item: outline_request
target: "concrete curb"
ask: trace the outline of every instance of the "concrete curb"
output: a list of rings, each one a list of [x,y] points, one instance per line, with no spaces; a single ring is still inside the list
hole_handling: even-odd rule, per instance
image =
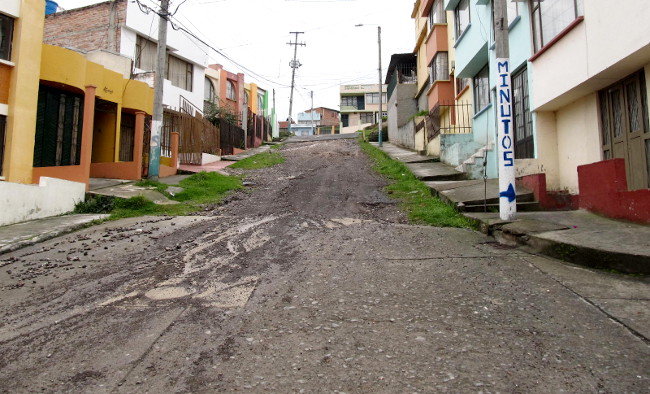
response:
[[[581,244],[567,240],[552,239],[549,234],[560,232],[569,229],[559,227],[555,229],[548,228],[540,231],[535,230],[527,231],[519,229],[513,231],[508,225],[519,223],[516,221],[511,222],[496,220],[486,220],[465,214],[466,218],[478,224],[479,230],[487,235],[493,236],[497,242],[506,245],[517,247],[529,253],[544,255],[574,264],[591,268],[613,270],[628,274],[635,274],[650,275],[650,256],[611,250]]]
[[[10,242],[8,244],[0,246],[0,255],[20,249],[73,232],[85,228],[91,223],[96,220],[102,220],[110,215],[83,215],[78,217],[80,220],[73,222],[63,224],[41,232],[33,231],[34,235]],[[19,224],[18,225],[29,225],[29,223],[44,221],[43,219]],[[5,226],[6,229],[16,225],[11,225],[9,226]]]

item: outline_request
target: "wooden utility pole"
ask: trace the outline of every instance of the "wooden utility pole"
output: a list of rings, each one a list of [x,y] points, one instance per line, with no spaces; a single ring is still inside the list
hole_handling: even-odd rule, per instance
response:
[[[513,122],[511,75],[511,68],[509,56],[509,48],[507,14],[507,0],[493,0],[494,9],[496,69],[497,79],[496,83],[497,95],[496,99],[497,121],[497,147],[499,178],[499,189],[500,193],[499,204],[500,220],[513,220],[516,215],[515,162],[514,151],[515,132]]]
[[[297,50],[298,46],[306,46],[306,43],[298,43],[298,34],[304,34],[304,32],[290,32],[290,34],[295,34],[295,42],[290,42],[286,44],[294,46],[294,59],[290,62],[290,66],[292,69],[292,76],[290,98],[290,102],[288,122],[288,132],[291,133],[291,125],[292,113],[293,97],[295,82],[295,75],[296,69],[302,65],[297,61]]]
[[[381,53],[381,26],[378,26],[378,45],[379,59],[378,63],[379,81],[379,86],[378,84],[379,92],[379,111],[378,128],[379,126],[378,133],[378,146],[382,147],[383,120],[383,111],[382,104],[383,100],[382,83],[383,85],[382,76]]]
[[[166,63],[167,22],[168,16],[169,0],[161,0],[161,4],[159,14],[159,23],[157,53],[157,58],[154,83],[154,100],[150,144],[149,162],[148,179],[157,180],[159,176],[159,171],[161,151],[161,147],[160,143],[163,124],[163,93],[164,75]]]

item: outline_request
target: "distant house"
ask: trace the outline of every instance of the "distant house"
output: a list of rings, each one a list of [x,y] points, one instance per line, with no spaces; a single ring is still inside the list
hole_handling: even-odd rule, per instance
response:
[[[320,114],[320,120],[318,126],[340,126],[340,112],[336,110],[324,107],[318,107],[313,109],[313,113],[314,112]],[[308,113],[312,112],[311,109],[303,112]]]
[[[378,122],[380,116],[379,111],[380,96],[378,84],[360,85],[340,85],[340,97],[341,133],[353,133],[365,127]],[[381,98],[383,107],[381,116],[387,116],[386,107],[387,85],[382,85],[382,93]]]

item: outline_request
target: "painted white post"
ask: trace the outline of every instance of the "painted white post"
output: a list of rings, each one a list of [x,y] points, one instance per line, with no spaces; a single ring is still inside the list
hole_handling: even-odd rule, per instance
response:
[[[514,133],[512,113],[512,94],[509,58],[496,58],[497,72],[497,96],[496,100],[497,120],[497,145],[499,173],[499,187],[500,195],[499,204],[500,220],[513,220],[516,214],[516,200],[515,177],[514,154]]]
[[[501,220],[514,220],[516,213],[516,202],[514,148],[514,136],[512,103],[511,70],[509,55],[509,48],[506,0],[494,0],[493,5],[494,9],[496,68],[497,78],[496,82],[497,140],[497,147],[499,178],[499,211]]]

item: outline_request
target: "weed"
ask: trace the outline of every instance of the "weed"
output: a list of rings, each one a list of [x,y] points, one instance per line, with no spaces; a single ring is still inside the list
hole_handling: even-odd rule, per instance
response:
[[[280,153],[276,152],[269,152],[257,154],[242,160],[230,166],[230,168],[248,169],[248,170],[264,168],[283,163],[285,159]]]
[[[408,212],[409,218],[412,222],[441,227],[448,227],[473,228],[473,223],[459,213],[452,207],[446,204],[436,197],[432,195],[430,190],[422,181],[418,180],[408,168],[403,163],[392,160],[387,154],[366,142],[360,142],[362,149],[371,159],[374,163],[373,168],[380,174],[392,181],[386,188],[391,197],[399,200],[403,208]]]
[[[115,197],[102,195],[87,195],[86,201],[82,201],[76,204],[74,209],[74,213],[83,214],[101,214],[110,213],[114,209],[115,205]]]

